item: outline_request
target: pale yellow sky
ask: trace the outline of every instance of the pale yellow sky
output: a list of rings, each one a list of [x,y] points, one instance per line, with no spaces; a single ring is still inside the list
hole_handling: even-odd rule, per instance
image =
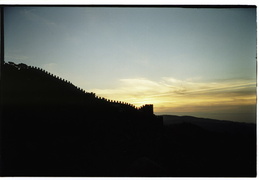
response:
[[[158,114],[163,114],[171,112],[171,114],[178,113],[182,113],[213,112],[222,112],[227,111],[230,113],[239,113],[241,112],[246,113],[246,108],[240,111],[240,107],[255,106],[256,104],[256,84],[255,80],[241,79],[224,80],[215,82],[203,82],[201,77],[184,80],[180,80],[168,77],[160,78],[160,81],[152,81],[144,78],[126,79],[120,79],[117,87],[106,89],[94,89],[88,90],[96,93],[97,95],[108,99],[122,101],[134,104],[134,105],[139,106],[146,104],[154,104],[154,111]],[[224,120],[224,117],[220,118]]]

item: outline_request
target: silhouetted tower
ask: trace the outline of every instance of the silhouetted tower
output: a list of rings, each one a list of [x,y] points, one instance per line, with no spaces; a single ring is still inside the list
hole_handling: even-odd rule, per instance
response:
[[[147,104],[139,108],[140,111],[146,114],[153,114],[153,104]]]

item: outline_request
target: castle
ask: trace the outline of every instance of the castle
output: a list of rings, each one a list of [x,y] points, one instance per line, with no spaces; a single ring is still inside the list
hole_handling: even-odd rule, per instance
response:
[[[80,88],[76,86],[70,82],[46,71],[43,69],[36,67],[27,65],[23,63],[16,64],[13,62],[8,61],[10,62],[6,63],[4,61],[4,65],[10,66],[21,71],[31,71],[42,74],[43,75],[53,79],[59,83],[65,84],[79,93],[80,93],[88,97],[93,99],[97,99],[105,103],[109,103],[113,104],[113,106],[121,107],[122,111],[124,107],[125,108],[130,108],[138,111],[143,113],[147,115],[152,115],[154,114],[153,105],[151,104],[146,104],[138,108],[132,104],[120,101],[116,101],[97,96],[95,93],[91,92],[87,92],[81,88]]]
[[[9,62],[3,64],[1,71],[1,87],[2,93],[1,100],[3,111],[1,115],[2,139],[4,170],[5,175],[23,175],[72,176],[76,175],[85,176],[105,176],[114,170],[119,173],[118,168],[124,163],[125,167],[130,165],[131,161],[150,149],[150,142],[154,141],[162,135],[163,131],[163,122],[162,117],[154,115],[153,105],[149,103],[138,108],[131,104],[124,102],[111,100],[98,96],[92,92],[87,92],[68,81],[50,73],[42,69],[24,64],[17,64]]]

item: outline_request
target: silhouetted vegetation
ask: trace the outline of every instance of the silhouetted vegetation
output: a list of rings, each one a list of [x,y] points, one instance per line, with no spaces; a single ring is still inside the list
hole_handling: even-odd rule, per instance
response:
[[[199,123],[179,121],[179,117],[172,117],[172,121],[177,118],[179,123],[164,126],[162,117],[154,116],[153,111],[153,105],[145,105],[141,108],[137,108],[127,102],[119,102],[98,97],[93,93],[88,93],[69,82],[38,68],[29,66],[25,64],[5,63],[1,70],[1,156],[2,176],[83,176],[106,177],[110,176],[129,177],[136,176],[143,177],[186,177],[190,176],[205,177],[252,177],[256,175],[256,133],[254,124],[248,124],[226,122],[227,132],[216,131],[198,124],[204,124],[205,120]],[[191,117],[184,117],[191,120]]]

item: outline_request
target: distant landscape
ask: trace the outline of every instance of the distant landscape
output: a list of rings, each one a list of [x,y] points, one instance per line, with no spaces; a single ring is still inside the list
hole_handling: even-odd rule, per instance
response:
[[[2,66],[1,75],[1,176],[51,177],[55,176],[84,177],[256,177],[256,124],[236,122],[186,116],[167,115],[155,116],[153,107],[156,104],[144,104],[140,107],[136,107],[132,104],[97,96],[94,92],[87,92],[70,82],[43,69],[22,63],[5,62]]]

